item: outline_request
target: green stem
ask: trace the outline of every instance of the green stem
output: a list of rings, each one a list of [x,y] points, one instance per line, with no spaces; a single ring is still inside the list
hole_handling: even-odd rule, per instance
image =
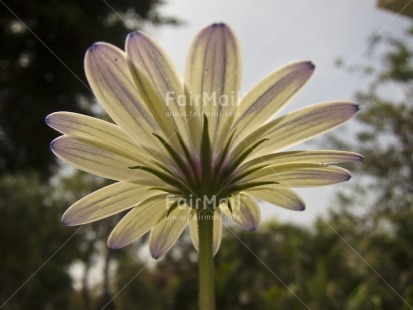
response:
[[[214,310],[215,308],[214,274],[213,249],[213,210],[207,209],[198,210],[198,222],[199,244],[199,310]]]

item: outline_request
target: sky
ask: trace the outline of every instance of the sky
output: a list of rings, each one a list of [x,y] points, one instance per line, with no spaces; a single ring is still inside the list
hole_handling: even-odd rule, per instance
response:
[[[184,70],[185,58],[192,39],[200,29],[214,22],[224,22],[232,28],[238,36],[242,47],[243,61],[243,81],[241,93],[245,93],[267,75],[277,68],[287,63],[298,60],[311,60],[316,66],[316,71],[309,83],[282,113],[288,112],[315,103],[340,99],[353,100],[356,91],[367,87],[367,80],[361,76],[349,73],[347,69],[355,65],[369,63],[380,67],[380,60],[368,58],[368,50],[373,35],[399,34],[410,25],[408,18],[377,8],[375,0],[263,0],[259,1],[241,0],[169,0],[161,9],[162,14],[179,18],[185,23],[180,27],[161,27],[147,30],[154,36],[169,55],[181,74]],[[348,185],[345,184],[315,189],[297,190],[306,201],[307,209],[303,212],[295,212],[278,208],[268,204],[262,204],[262,219],[277,218],[281,221],[306,225],[311,224],[318,216],[326,217],[328,207],[334,208],[333,198],[335,190]],[[332,133],[343,136],[347,132],[338,128]],[[338,68],[336,64],[337,59],[342,59],[344,67]],[[316,141],[322,145],[323,140],[320,136]],[[349,182],[358,183],[357,178],[352,178]]]

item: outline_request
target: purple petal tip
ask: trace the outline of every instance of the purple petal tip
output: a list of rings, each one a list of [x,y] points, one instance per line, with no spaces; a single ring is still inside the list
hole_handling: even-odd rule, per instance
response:
[[[62,215],[61,222],[61,223],[65,225],[66,226],[73,226],[80,225],[81,223],[78,218],[77,220],[76,217],[74,217],[72,212],[70,212],[70,208]]]
[[[218,23],[214,23],[213,22],[212,27],[219,27],[224,28],[222,27],[227,27],[225,23],[219,22]]]
[[[56,146],[55,146],[57,142],[57,139],[54,139],[50,144],[49,146],[52,151],[55,150]]]
[[[134,31],[136,32],[129,33],[126,40],[127,42],[133,40],[137,40],[137,42],[147,41],[148,39],[147,35],[144,32],[140,31]]]
[[[128,37],[141,36],[144,34],[140,31],[135,31],[133,32],[132,32],[128,34]]]
[[[88,52],[91,52],[89,53],[93,52],[98,51],[96,50],[102,46],[102,44],[98,42],[97,42],[93,44],[88,48]]]
[[[88,48],[88,52],[92,52],[97,48],[97,44],[96,43],[94,44]]]
[[[51,118],[52,114],[48,114],[50,115],[47,115],[45,119],[45,123],[49,126],[50,126],[51,120]]]
[[[345,182],[351,179],[352,176],[350,172],[347,172],[342,175],[342,181],[340,182]]]
[[[310,70],[314,70],[316,66],[315,65],[312,61],[308,61],[307,64]]]
[[[230,27],[224,23],[221,22],[217,23],[214,23],[209,26],[208,26],[201,31],[201,33],[208,36],[212,33],[218,32],[229,33],[227,32],[231,33]]]
[[[65,226],[70,226],[69,222],[65,217],[64,215],[61,220],[61,223]]]
[[[117,242],[108,242],[108,244],[107,244],[109,249],[114,250],[118,250],[122,247],[120,246],[117,244],[115,243]]]

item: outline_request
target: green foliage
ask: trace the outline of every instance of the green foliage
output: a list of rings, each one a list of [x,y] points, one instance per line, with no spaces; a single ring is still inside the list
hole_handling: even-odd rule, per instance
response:
[[[53,189],[40,181],[37,175],[20,175],[18,176],[5,176],[0,179],[0,235],[2,247],[2,255],[0,255],[0,305],[12,297],[3,307],[8,310],[21,309],[69,309],[69,302],[72,297],[71,282],[67,269],[76,256],[76,247],[79,241],[78,236],[72,236],[74,229],[62,229],[59,219],[64,206],[64,202],[53,198]],[[67,241],[67,245],[59,250],[57,249]],[[50,258],[49,262],[43,264]]]
[[[352,307],[359,309],[369,308],[374,309],[411,309],[413,274],[411,263],[413,259],[413,246],[411,241],[413,237],[413,112],[413,50],[412,39],[413,31],[408,31],[403,38],[390,38],[381,42],[387,44],[387,51],[384,55],[384,69],[375,73],[375,78],[370,88],[357,94],[357,100],[361,105],[361,111],[357,119],[359,123],[355,144],[337,140],[336,144],[362,153],[366,158],[362,165],[355,167],[358,183],[339,194],[339,203],[345,208],[333,213],[331,223],[334,227],[341,226],[351,245],[365,260],[358,268],[363,281],[357,284],[353,297]]]
[[[413,48],[411,40],[412,32],[407,32],[405,38],[398,39],[392,38],[387,40],[390,50],[383,56],[385,67],[381,72],[376,72],[376,79],[369,90],[357,93],[357,100],[361,105],[361,111],[357,119],[359,121],[360,129],[357,134],[357,140],[355,146],[338,140],[341,145],[355,149],[363,154],[366,159],[363,164],[355,167],[359,169],[359,173],[366,181],[366,187],[374,191],[375,197],[372,205],[384,212],[397,213],[403,210],[411,209],[413,184],[413,160],[412,156],[413,144],[413,104],[412,100],[413,88]]]
[[[375,286],[367,282],[365,276],[368,272],[362,262],[354,258],[353,254],[327,225],[320,223],[315,230],[271,222],[260,228],[258,232],[242,232],[232,227],[228,228],[220,249],[215,259],[216,265],[216,297],[217,309],[305,309],[305,305],[312,309],[372,309],[381,297]],[[195,309],[197,302],[197,255],[188,239],[154,267],[146,267],[133,255],[119,261],[120,267],[116,276],[115,292],[121,290],[114,302],[119,309]]]

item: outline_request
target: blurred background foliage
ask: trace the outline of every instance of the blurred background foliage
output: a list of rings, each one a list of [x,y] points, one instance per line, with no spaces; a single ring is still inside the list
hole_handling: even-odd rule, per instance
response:
[[[128,31],[148,25],[180,24],[179,20],[157,14],[161,0],[130,1],[126,0],[113,1],[112,8],[84,1],[17,0],[4,2],[16,15],[4,6],[0,11],[0,233],[2,248],[0,258],[0,310],[82,309],[196,309],[197,300],[197,256],[187,235],[162,261],[149,265],[143,240],[120,251],[107,250],[106,239],[118,218],[112,218],[79,228],[66,228],[61,225],[59,219],[64,210],[73,202],[107,182],[57,165],[47,146],[56,134],[44,125],[44,118],[50,112],[62,110],[76,111],[92,115],[97,114],[92,95],[85,84],[82,58],[87,47],[95,41],[109,41],[121,47]],[[308,228],[274,221],[263,224],[256,233],[241,232],[229,225],[225,232],[221,248],[216,258],[217,309],[305,309],[304,302],[310,309],[412,309],[413,299],[413,134],[413,57],[411,42],[413,29],[398,38],[382,38],[377,44],[382,47],[380,54],[372,54],[383,59],[384,69],[360,67],[372,82],[371,87],[354,95],[362,107],[352,139],[329,138],[329,146],[361,152],[366,158],[363,164],[351,166],[358,181],[346,185],[333,202],[330,213]],[[389,84],[403,95],[397,97],[389,96],[387,91]]]

